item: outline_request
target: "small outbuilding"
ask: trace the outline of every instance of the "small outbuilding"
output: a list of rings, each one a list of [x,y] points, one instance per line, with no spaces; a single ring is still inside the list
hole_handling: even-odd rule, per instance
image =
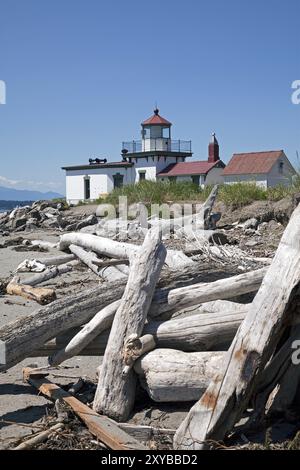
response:
[[[292,183],[293,178],[298,174],[290,162],[283,150],[278,150],[276,151],[269,151],[234,154],[224,170],[223,169],[224,184],[231,184],[241,182],[251,182],[264,188],[273,187],[278,185],[282,185],[286,186]]]

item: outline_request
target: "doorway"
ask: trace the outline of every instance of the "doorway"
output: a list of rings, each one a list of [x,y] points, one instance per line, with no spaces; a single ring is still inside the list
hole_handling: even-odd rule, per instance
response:
[[[84,198],[85,200],[90,199],[90,178],[88,177],[84,179]]]

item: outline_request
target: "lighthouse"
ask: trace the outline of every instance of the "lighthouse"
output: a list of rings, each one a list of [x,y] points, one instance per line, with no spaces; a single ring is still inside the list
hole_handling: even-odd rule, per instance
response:
[[[136,171],[136,182],[146,179],[155,180],[158,173],[168,165],[186,161],[187,158],[192,156],[191,141],[179,139],[175,140],[171,138],[171,131],[172,123],[160,115],[158,108],[155,108],[153,115],[141,123],[141,139],[124,142],[122,144],[122,152],[123,160],[134,164]]]
[[[146,120],[141,124],[142,128],[141,132],[142,136],[142,147],[143,151],[154,151],[158,150],[163,151],[171,151],[171,129],[172,123],[166,119],[159,115],[159,111],[156,107],[154,110],[154,115]]]

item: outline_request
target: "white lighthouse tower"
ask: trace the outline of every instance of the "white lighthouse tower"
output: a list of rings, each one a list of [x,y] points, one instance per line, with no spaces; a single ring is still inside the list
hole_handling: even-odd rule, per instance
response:
[[[192,156],[191,145],[191,141],[180,140],[172,140],[171,135],[171,129],[172,123],[159,114],[159,111],[156,107],[152,116],[141,123],[141,131],[142,139],[122,143],[122,155],[124,160],[128,162],[133,163],[136,170],[135,182],[147,179],[155,180],[158,173],[164,168],[171,164],[175,163],[184,162],[186,158]]]
[[[167,120],[159,115],[159,110],[156,108],[154,111],[154,115],[149,118],[142,123],[142,132],[141,130],[142,138],[142,149],[145,153],[145,151],[171,151],[171,129],[172,123]]]

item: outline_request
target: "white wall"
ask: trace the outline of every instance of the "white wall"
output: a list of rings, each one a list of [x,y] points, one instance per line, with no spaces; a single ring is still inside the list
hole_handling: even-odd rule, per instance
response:
[[[208,185],[221,184],[224,182],[224,178],[222,174],[223,172],[223,168],[212,168],[208,173],[205,180],[205,185]]]
[[[204,175],[199,175],[199,186],[204,186],[216,184],[224,182],[224,178],[222,174],[223,170],[223,168],[212,168],[208,173],[204,179]],[[192,182],[193,179],[191,175],[181,175],[176,177],[176,181],[181,182],[183,181]],[[158,178],[167,181],[169,177],[164,177],[162,178]]]
[[[139,182],[139,171],[146,171],[146,180],[156,180],[156,174],[163,170],[169,165],[176,162],[176,158],[174,157],[159,157],[155,156],[153,157],[149,156],[147,162],[147,159],[143,157],[137,157],[137,162],[134,161],[135,182]]]
[[[133,167],[126,168],[122,167],[115,167],[113,168],[107,168],[76,170],[66,170],[66,198],[68,203],[76,204],[84,199],[84,181],[86,177],[90,177],[90,199],[92,200],[96,199],[100,196],[106,195],[113,190],[114,183],[113,176],[118,173],[124,176],[123,184],[128,184],[134,181]]]
[[[268,175],[267,179],[268,183],[268,187],[272,187],[280,184],[286,186],[292,183],[292,176],[296,174],[295,170],[294,169],[290,163],[287,157],[285,155],[277,161],[273,166],[271,170]],[[280,173],[279,164],[280,161],[284,162],[283,163],[282,173]]]
[[[171,140],[167,138],[150,138],[148,139],[144,139],[142,142],[142,150],[145,151],[156,151],[154,150],[163,151],[171,151]]]
[[[224,183],[227,184],[232,184],[241,182],[257,184],[255,185],[265,188],[267,188],[267,176],[265,175],[259,175],[249,174],[247,175],[225,175],[224,178]]]

